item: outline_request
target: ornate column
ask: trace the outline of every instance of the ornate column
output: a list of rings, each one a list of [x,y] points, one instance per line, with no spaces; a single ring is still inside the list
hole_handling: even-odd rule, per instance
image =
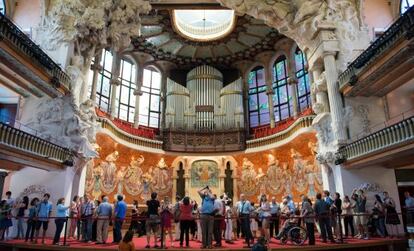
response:
[[[142,96],[143,92],[142,93],[141,89],[143,82],[143,75],[144,67],[140,65],[137,65],[136,70],[137,68],[136,77],[136,81],[135,79],[136,85],[136,89],[135,89],[133,94],[135,95],[135,103],[134,122],[134,128],[138,128],[139,124],[139,118],[140,100],[140,96]]]
[[[275,127],[275,115],[274,108],[273,97],[274,93],[272,85],[272,71],[269,69],[271,69],[268,65],[265,69],[265,76],[266,86],[267,88],[266,93],[268,97],[269,116],[270,120],[270,127],[273,128]]]
[[[292,112],[293,117],[296,118],[298,117],[300,111],[299,107],[298,92],[297,83],[298,85],[298,80],[296,74],[294,53],[290,53],[292,54],[289,56],[288,67],[288,77],[288,83],[290,88],[289,92],[292,98],[293,111]]]
[[[345,128],[343,125],[343,111],[342,98],[339,90],[339,86],[337,82],[338,75],[335,58],[336,52],[330,51],[324,51],[323,56],[327,89],[329,100],[329,104],[332,121],[332,127],[335,139],[340,143],[346,140]]]
[[[121,60],[119,52],[115,51],[113,51],[112,67],[111,70],[112,76],[110,81],[111,87],[110,107],[109,107],[111,118],[113,118],[117,117],[116,97],[119,85],[120,85],[119,74],[120,76],[120,66]]]
[[[103,68],[102,67],[100,64],[102,53],[100,50],[99,53],[96,55],[94,63],[91,65],[91,69],[93,72],[92,86],[91,90],[91,94],[90,99],[92,100],[94,107],[96,103],[96,97],[97,87],[98,77]]]

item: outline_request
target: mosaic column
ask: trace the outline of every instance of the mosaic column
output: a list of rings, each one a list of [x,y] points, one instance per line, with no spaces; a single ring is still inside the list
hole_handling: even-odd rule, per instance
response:
[[[266,86],[267,88],[266,93],[268,97],[268,107],[270,123],[270,127],[273,128],[275,127],[275,120],[274,107],[273,98],[274,92],[272,86],[272,67],[270,66],[266,67],[265,68],[265,80]]]
[[[142,67],[139,65],[137,65],[137,69],[136,78],[135,83],[136,81],[136,89],[135,89],[133,94],[135,95],[135,103],[134,122],[134,128],[138,128],[139,124],[139,112],[140,106],[139,108],[140,102],[140,96],[142,96],[143,92],[142,93],[141,89],[143,82],[143,75],[144,67]]]
[[[111,118],[113,118],[117,117],[117,110],[116,97],[118,92],[118,88],[120,85],[119,74],[120,76],[120,67],[121,61],[119,53],[114,51],[113,54],[112,64],[112,68],[111,70],[112,76],[110,81],[111,87],[111,92],[110,107],[109,107]]]
[[[95,58],[95,60],[93,64],[91,65],[91,69],[93,72],[92,86],[91,90],[91,94],[90,99],[92,100],[94,107],[96,103],[96,98],[97,86],[98,78],[100,73],[103,69],[100,63],[102,55],[102,52],[100,51]]]

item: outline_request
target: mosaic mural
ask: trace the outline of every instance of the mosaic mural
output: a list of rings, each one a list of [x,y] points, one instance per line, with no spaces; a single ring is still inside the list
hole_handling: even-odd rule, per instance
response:
[[[235,182],[238,189],[238,194],[243,193],[251,200],[257,201],[258,196],[262,193],[274,196],[279,200],[283,196],[289,194],[298,199],[300,194],[306,194],[313,198],[317,192],[322,190],[322,180],[320,167],[315,159],[317,148],[315,133],[304,133],[282,146],[261,152],[232,154],[231,156],[237,163],[234,169]],[[101,195],[107,195],[112,199],[117,194],[124,194],[128,203],[134,200],[144,203],[150,196],[151,192],[155,191],[161,196],[173,196],[173,169],[172,164],[176,158],[181,158],[181,156],[151,153],[135,150],[118,143],[106,134],[98,133],[97,138],[100,157],[88,162],[86,177],[86,192],[96,199],[100,199]],[[210,160],[205,160],[202,155],[188,166],[189,189],[197,189],[207,185],[219,188],[220,171],[222,167],[217,162]]]
[[[211,187],[217,187],[218,185],[218,181],[219,169],[217,164],[215,161],[207,160],[199,160],[192,163],[191,172],[191,187],[195,188],[199,188],[207,186],[207,185]]]

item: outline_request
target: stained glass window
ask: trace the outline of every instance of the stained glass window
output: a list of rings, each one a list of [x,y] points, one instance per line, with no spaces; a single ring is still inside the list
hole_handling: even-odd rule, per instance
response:
[[[293,105],[291,97],[289,94],[289,87],[287,81],[288,77],[287,66],[287,58],[283,55],[276,59],[273,69],[273,89],[274,93],[273,96],[273,100],[275,116],[275,122],[280,121],[285,119],[291,116],[293,108]]]
[[[411,7],[414,5],[414,0],[401,0],[400,7],[400,13],[403,14]]]
[[[264,68],[260,66],[254,69],[250,72],[248,77],[249,91],[249,108],[250,126],[253,127],[270,123],[268,104],[268,98],[266,92],[267,88],[265,82]]]
[[[160,116],[160,98],[161,78],[161,74],[153,69],[149,68],[144,70],[143,75],[143,85],[140,90],[144,93],[140,96],[139,117],[139,124],[142,125],[157,128],[159,128]]]
[[[310,83],[308,71],[307,71],[306,67],[307,61],[306,63],[306,58],[303,52],[298,47],[295,52],[295,58],[296,76],[298,81],[297,86],[298,99],[299,111],[302,111],[306,109],[311,105],[310,96]]]

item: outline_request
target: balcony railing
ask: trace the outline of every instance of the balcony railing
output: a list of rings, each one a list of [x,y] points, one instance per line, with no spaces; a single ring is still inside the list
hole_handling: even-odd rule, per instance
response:
[[[70,77],[37,45],[22,31],[10,20],[4,15],[0,12],[0,40],[4,40],[10,43],[23,54],[30,58],[34,62],[39,66],[45,70],[51,77],[51,84],[58,88],[61,83],[67,90],[70,86]]]
[[[310,115],[306,116],[303,116],[298,119],[286,129],[275,134],[261,138],[246,141],[247,147],[248,148],[253,148],[260,147],[271,144],[279,142],[288,138],[299,130],[303,128],[308,128],[312,126],[312,122],[315,117],[315,115]]]
[[[33,154],[37,156],[43,157],[62,163],[72,160],[74,154],[68,149],[62,147],[18,129],[4,123],[0,121],[0,145],[6,145],[13,148],[21,150],[25,152]]]
[[[414,116],[413,116],[400,122],[388,127],[371,134],[363,138],[349,144],[339,149],[339,156],[344,160],[350,160],[358,158],[368,154],[377,152],[385,150],[396,146],[403,143],[409,143],[414,141]]]
[[[411,7],[398,19],[377,39],[363,52],[358,56],[338,78],[339,87],[342,88],[347,84],[353,85],[357,82],[358,74],[364,70],[364,69],[378,58],[384,55],[388,49],[392,48],[400,39],[404,38],[410,38],[414,36],[414,7]]]

